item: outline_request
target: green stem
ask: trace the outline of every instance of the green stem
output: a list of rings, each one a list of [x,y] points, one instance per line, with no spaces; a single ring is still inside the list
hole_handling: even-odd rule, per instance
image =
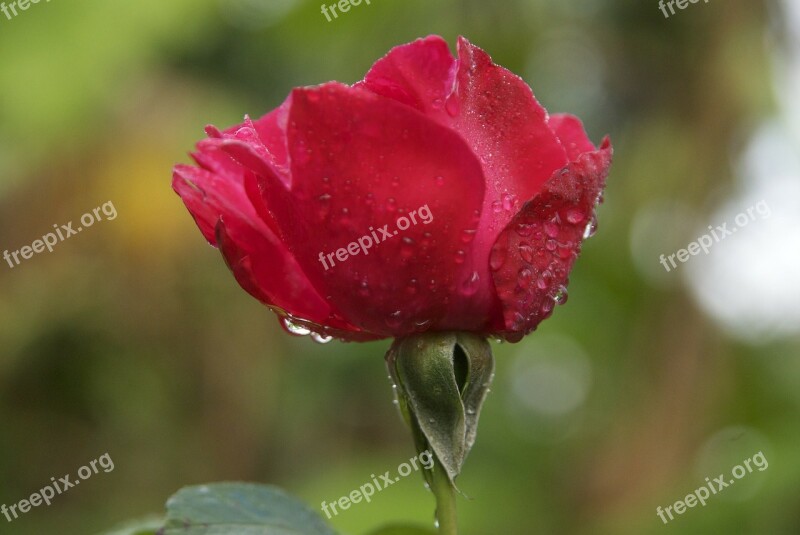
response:
[[[456,504],[456,491],[447,474],[437,459],[434,468],[431,488],[436,500],[436,516],[440,535],[458,535]]]

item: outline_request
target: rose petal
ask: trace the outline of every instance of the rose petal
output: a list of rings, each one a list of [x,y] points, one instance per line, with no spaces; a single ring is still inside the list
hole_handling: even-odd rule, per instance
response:
[[[267,305],[283,310],[294,316],[345,331],[351,331],[361,337],[360,330],[337,318],[335,311],[316,291],[288,250],[260,218],[248,198],[242,183],[243,168],[238,177],[231,174],[232,167],[226,167],[226,174],[213,173],[207,170],[179,164],[174,170],[173,187],[182,199],[209,243],[220,248],[238,281],[246,291]],[[208,151],[200,159],[221,161]],[[226,239],[220,242],[220,236]]]
[[[406,106],[363,90],[332,83],[315,88],[294,90],[288,132],[293,181],[291,192],[267,177],[260,183],[263,201],[278,222],[281,236],[289,245],[312,282],[338,305],[343,316],[361,329],[389,336],[434,326],[445,316],[461,282],[480,267],[460,262],[468,255],[470,245],[460,241],[464,230],[475,229],[484,190],[480,164],[460,137]],[[365,236],[379,242],[365,254],[360,251],[343,262],[333,257],[320,261],[319,254],[332,254]],[[426,205],[432,218],[426,225],[419,213],[407,229],[394,235],[395,222],[399,216],[406,216]],[[463,317],[465,329],[474,322],[483,325],[487,320],[485,313]],[[388,239],[378,229],[385,227],[391,235]],[[392,259],[391,270],[387,270],[387,259]]]
[[[595,205],[605,183],[613,151],[607,139],[598,151],[584,153],[574,162],[555,174],[540,194],[526,204],[502,233],[493,247],[490,265],[498,296],[502,304],[503,321],[494,327],[494,333],[515,341],[536,328],[539,323],[551,314],[555,305],[554,298],[567,283],[568,275],[579,252],[585,229],[593,218]]]
[[[582,153],[594,151],[597,149],[587,135],[582,123],[577,117],[567,114],[554,114],[550,116],[548,123],[550,127],[559,139],[564,147],[571,162],[575,161]]]

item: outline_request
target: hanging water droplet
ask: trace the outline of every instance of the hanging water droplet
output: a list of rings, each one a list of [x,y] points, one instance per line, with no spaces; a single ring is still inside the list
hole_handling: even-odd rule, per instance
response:
[[[552,296],[555,303],[559,305],[562,305],[567,302],[568,296],[567,288],[562,285],[557,290]]]
[[[326,344],[330,342],[334,337],[328,335],[312,332],[311,335],[311,339],[315,342],[321,344]]]
[[[285,330],[291,334],[297,336],[305,336],[311,334],[311,330],[295,322],[296,320],[287,315],[281,318],[281,323]]]
[[[598,225],[597,220],[596,214],[593,213],[589,222],[585,228],[583,238],[586,239],[593,237],[596,233]]]

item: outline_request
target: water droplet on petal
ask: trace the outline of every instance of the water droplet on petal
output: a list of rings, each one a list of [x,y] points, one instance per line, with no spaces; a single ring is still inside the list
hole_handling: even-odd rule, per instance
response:
[[[593,213],[591,218],[584,231],[583,239],[587,239],[592,237],[596,234],[598,225],[597,220],[596,214]]]
[[[544,228],[545,232],[550,238],[554,238],[558,237],[560,229],[559,224],[555,221],[549,221],[544,224]]]
[[[460,103],[455,91],[446,99],[445,106],[446,111],[451,117],[455,117],[459,114],[460,110]]]
[[[567,288],[562,285],[557,290],[552,296],[555,303],[559,305],[562,305],[567,302],[568,296]]]
[[[330,342],[334,337],[328,335],[312,332],[311,335],[311,339],[315,342],[321,344],[326,344]]]
[[[515,231],[519,236],[524,237],[528,237],[532,234],[533,230],[533,225],[529,224],[521,223],[515,226]]]
[[[515,208],[517,203],[517,199],[515,195],[509,194],[507,193],[502,195],[502,208],[506,211],[511,211]]]
[[[386,204],[386,208],[387,212],[392,213],[396,212],[397,208],[397,204],[395,199],[393,198],[388,198]]]
[[[463,231],[461,238],[462,243],[466,244],[471,243],[474,239],[477,232],[477,230],[471,229]]]
[[[400,253],[402,259],[408,259],[412,257],[415,253],[415,244],[414,240],[409,237],[403,237],[402,242]]]
[[[492,209],[494,213],[500,213],[503,209],[503,205],[501,201],[494,201],[492,204]]]
[[[569,223],[574,224],[578,224],[584,221],[585,217],[583,213],[580,209],[576,208],[570,208],[566,214],[566,219]]]
[[[556,250],[558,244],[557,243],[554,239],[550,239],[546,241],[545,246],[546,249],[551,252]]]
[[[386,321],[387,326],[392,329],[398,329],[402,324],[402,313],[398,310],[389,315]]]
[[[493,271],[497,271],[502,268],[505,263],[507,257],[508,249],[508,245],[505,243],[497,243],[494,247],[491,252],[490,259],[490,267]]]
[[[531,270],[527,268],[522,268],[518,273],[518,277],[517,282],[521,289],[527,289],[530,285],[533,274]]]
[[[462,250],[457,250],[455,254],[455,258],[454,259],[456,264],[463,264],[466,258],[466,253]]]
[[[360,282],[360,283],[358,287],[358,293],[363,297],[369,297],[370,293],[369,282],[365,279]]]
[[[416,331],[421,332],[425,331],[432,324],[432,320],[430,319],[425,319],[427,320],[415,321],[414,323],[414,327]]]
[[[479,287],[480,277],[479,273],[477,271],[473,271],[469,278],[464,281],[461,286],[461,293],[466,296],[474,295],[478,288]]]
[[[318,211],[318,216],[322,219],[327,218],[330,212],[330,207],[331,195],[326,193],[318,197],[319,206]]]
[[[540,275],[537,281],[537,286],[540,290],[544,290],[550,287],[553,279],[553,274],[548,270],[544,270]]]
[[[524,261],[530,264],[533,263],[533,248],[529,244],[525,242],[521,242],[519,246],[519,251],[521,256]]]
[[[435,177],[435,182],[437,186],[443,186],[445,182],[445,180],[443,176],[439,176]]]
[[[291,334],[297,336],[305,336],[311,333],[311,331],[305,327],[295,322],[296,320],[287,315],[281,318],[280,321],[285,330]]]
[[[406,287],[406,292],[411,295],[415,295],[417,293],[418,289],[418,281],[415,279],[411,279],[408,283]]]

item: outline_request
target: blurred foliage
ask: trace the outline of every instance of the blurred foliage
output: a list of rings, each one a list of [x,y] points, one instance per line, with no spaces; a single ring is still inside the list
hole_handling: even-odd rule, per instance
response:
[[[527,80],[548,110],[578,113],[595,141],[609,132],[617,154],[596,237],[587,243],[570,283],[571,301],[533,335],[516,345],[494,345],[499,373],[483,414],[477,442],[459,480],[464,535],[553,533],[637,535],[665,530],[655,513],[720,473],[701,461],[709,448],[742,461],[762,449],[771,466],[738,482],[744,490],[720,496],[670,522],[671,533],[797,534],[800,530],[800,427],[800,342],[795,336],[745,344],[718,327],[681,284],[656,285],[638,269],[628,242],[635,214],[656,200],[675,200],[699,210],[735,189],[731,158],[760,119],[776,113],[770,74],[776,5],[747,0],[696,5],[665,20],[654,1],[538,0],[380,0],[327,23],[317,3],[297,0],[70,1],[35,4],[12,20],[0,17],[0,249],[14,250],[111,199],[120,215],[13,268],[0,268],[0,503],[13,504],[107,451],[117,466],[9,524],[0,516],[0,533],[86,535],[150,513],[162,514],[165,499],[182,486],[224,479],[275,483],[314,505],[337,498],[409,458],[414,448],[392,402],[382,355],[389,343],[319,345],[285,335],[271,313],[240,290],[216,251],[207,246],[170,187],[170,166],[185,158],[207,122],[228,127],[247,113],[257,117],[280,103],[293,86],[337,79],[352,84],[390,47],[431,33],[441,34],[452,44],[461,33]],[[433,499],[411,476],[331,520],[343,533],[365,533],[385,523],[432,523]],[[743,440],[714,441],[720,431],[740,428]]]

